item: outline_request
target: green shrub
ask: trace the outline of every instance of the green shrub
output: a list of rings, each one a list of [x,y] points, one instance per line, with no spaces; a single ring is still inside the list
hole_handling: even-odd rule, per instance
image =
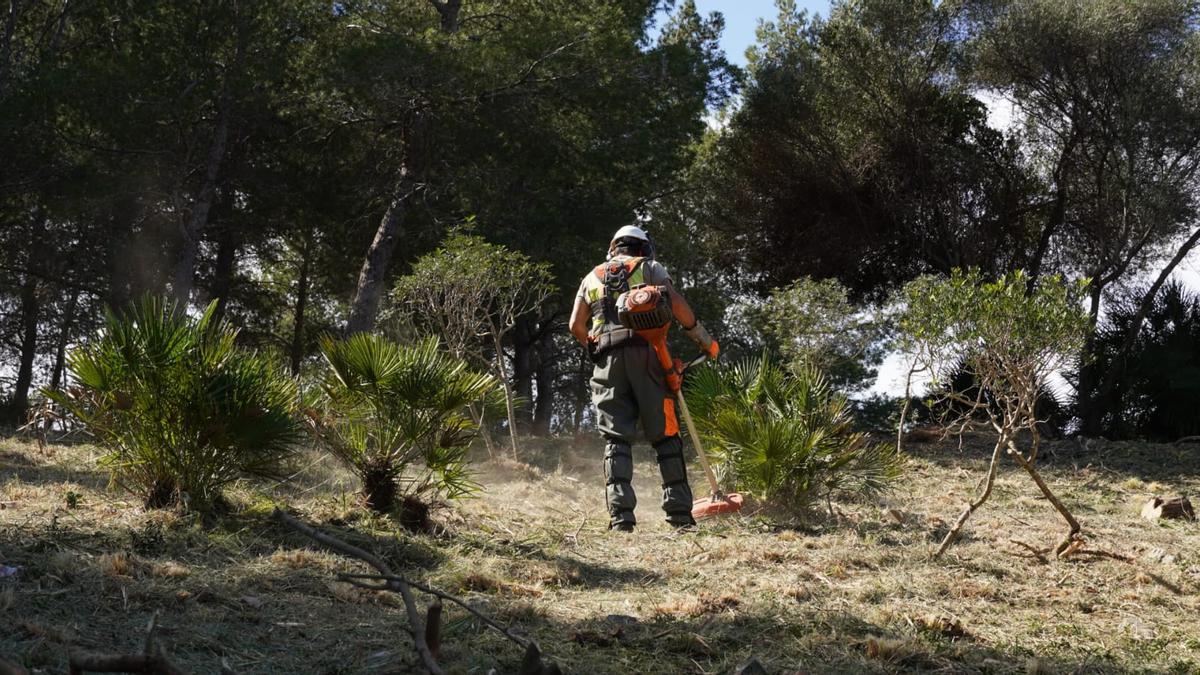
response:
[[[864,390],[875,378],[888,346],[888,321],[883,312],[866,307],[856,306],[850,301],[848,289],[833,278],[818,281],[803,276],[785,287],[775,289],[765,304],[754,313],[763,326],[763,333],[777,345],[787,370],[798,373],[809,368],[818,368],[836,389],[849,392]]]
[[[466,454],[478,427],[465,412],[466,405],[502,394],[494,377],[471,370],[466,362],[439,350],[435,339],[404,347],[377,335],[357,334],[343,341],[324,338],[320,347],[329,367],[324,386],[324,411],[309,411],[310,429],[332,452],[360,476],[366,506],[383,514],[394,508],[398,497],[415,498],[431,491],[452,499],[473,492],[478,486],[471,481]]]
[[[797,512],[809,507],[818,499],[829,500],[835,493],[868,496],[887,490],[890,481],[898,475],[903,460],[889,444],[872,443],[866,434],[855,431],[851,404],[815,369],[805,368],[789,374],[765,357],[721,366],[706,367],[689,376],[685,394],[699,431],[726,486],[755,496],[771,504]]]
[[[992,280],[976,270],[956,270],[948,277],[923,276],[906,285],[897,300],[905,308],[898,321],[900,349],[911,359],[912,372],[923,372],[931,377],[932,410],[946,413],[941,423],[960,432],[976,427],[992,431],[996,438],[989,467],[975,494],[944,538],[935,555],[941,555],[953,543],[969,516],[984,504],[990,496],[1001,459],[1009,456],[1030,475],[1048,501],[1057,509],[1071,529],[1055,551],[1059,554],[1079,538],[1080,524],[1047,485],[1034,465],[1043,413],[1049,413],[1047,407],[1038,405],[1052,374],[1070,366],[1084,346],[1090,322],[1081,302],[1087,291],[1084,284],[1069,282],[1056,275],[1044,276],[1032,288],[1029,277],[1021,270]],[[1017,446],[1027,433],[1032,440],[1028,453]]]
[[[141,497],[149,508],[180,504],[202,510],[214,504],[222,487],[244,475],[278,476],[281,463],[303,435],[294,419],[296,392],[292,381],[264,357],[235,345],[236,329],[215,318],[216,303],[210,304],[199,318],[189,317],[169,301],[147,297],[120,314],[108,311],[100,336],[72,352],[67,363],[76,384],[65,392],[45,392],[80,420],[108,453],[103,461],[117,483]]]

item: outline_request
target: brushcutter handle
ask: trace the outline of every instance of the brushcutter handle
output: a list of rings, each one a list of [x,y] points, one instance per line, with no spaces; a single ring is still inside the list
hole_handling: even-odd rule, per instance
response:
[[[683,368],[681,372],[684,372],[692,367],[697,366],[703,363],[709,359],[708,354],[702,353],[691,361],[686,363]]]

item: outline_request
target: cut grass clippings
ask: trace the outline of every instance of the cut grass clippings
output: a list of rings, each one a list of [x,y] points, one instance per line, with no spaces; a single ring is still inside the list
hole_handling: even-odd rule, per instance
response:
[[[233,510],[212,522],[170,511],[147,513],[133,497],[108,489],[90,445],[52,446],[42,454],[29,442],[0,439],[0,565],[19,570],[0,582],[0,655],[38,672],[64,672],[68,648],[108,652],[139,652],[148,619],[158,611],[158,639],[176,664],[193,672],[216,672],[224,658],[238,673],[337,673],[408,672],[416,666],[399,598],[337,582],[339,571],[365,572],[363,565],[318,548],[270,519],[272,507],[283,504],[306,521],[380,556],[406,575],[460,596],[536,641],[567,673],[725,673],[754,656],[772,672],[1072,672],[1195,672],[1200,669],[1200,525],[1179,521],[1147,522],[1137,512],[1149,495],[1200,494],[1200,452],[1176,446],[1092,443],[1088,452],[1067,441],[1048,448],[1045,477],[1083,522],[1086,544],[1062,560],[1050,550],[1060,533],[1058,517],[1016,465],[1003,467],[993,496],[940,562],[928,558],[984,468],[986,449],[975,445],[914,446],[906,476],[884,503],[836,503],[838,518],[791,529],[753,514],[705,522],[698,533],[675,533],[661,522],[651,453],[637,454],[640,528],[630,535],[606,531],[599,443],[575,442],[565,454],[550,442],[537,446],[540,467],[482,464],[485,493],[434,513],[445,533],[419,536],[357,508],[354,480],[327,458],[309,454],[294,481],[285,485],[239,484],[228,494]],[[441,660],[448,672],[513,672],[521,659],[515,646],[455,606],[444,607]]]

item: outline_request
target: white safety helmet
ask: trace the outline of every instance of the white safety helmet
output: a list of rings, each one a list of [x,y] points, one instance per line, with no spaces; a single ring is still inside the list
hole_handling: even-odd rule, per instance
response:
[[[615,254],[616,245],[619,240],[625,238],[631,238],[643,241],[648,244],[647,248],[649,253],[648,257],[653,258],[653,245],[651,240],[647,234],[642,228],[632,225],[627,225],[618,229],[611,239],[608,252],[610,260]]]
[[[648,235],[639,227],[631,225],[626,225],[617,230],[617,232],[612,236],[612,241],[627,237],[635,238],[648,242],[650,241]]]

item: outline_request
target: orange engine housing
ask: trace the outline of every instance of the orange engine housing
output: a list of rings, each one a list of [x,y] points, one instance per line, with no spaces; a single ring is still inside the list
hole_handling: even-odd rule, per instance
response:
[[[664,287],[646,285],[636,287],[620,295],[617,301],[618,319],[622,325],[636,331],[652,330],[669,324],[673,317],[669,297]]]
[[[667,349],[666,338],[673,316],[669,295],[665,287],[645,285],[633,288],[619,296],[617,302],[618,319],[622,326],[633,330],[651,344],[664,370],[670,372],[673,367],[673,362]]]

